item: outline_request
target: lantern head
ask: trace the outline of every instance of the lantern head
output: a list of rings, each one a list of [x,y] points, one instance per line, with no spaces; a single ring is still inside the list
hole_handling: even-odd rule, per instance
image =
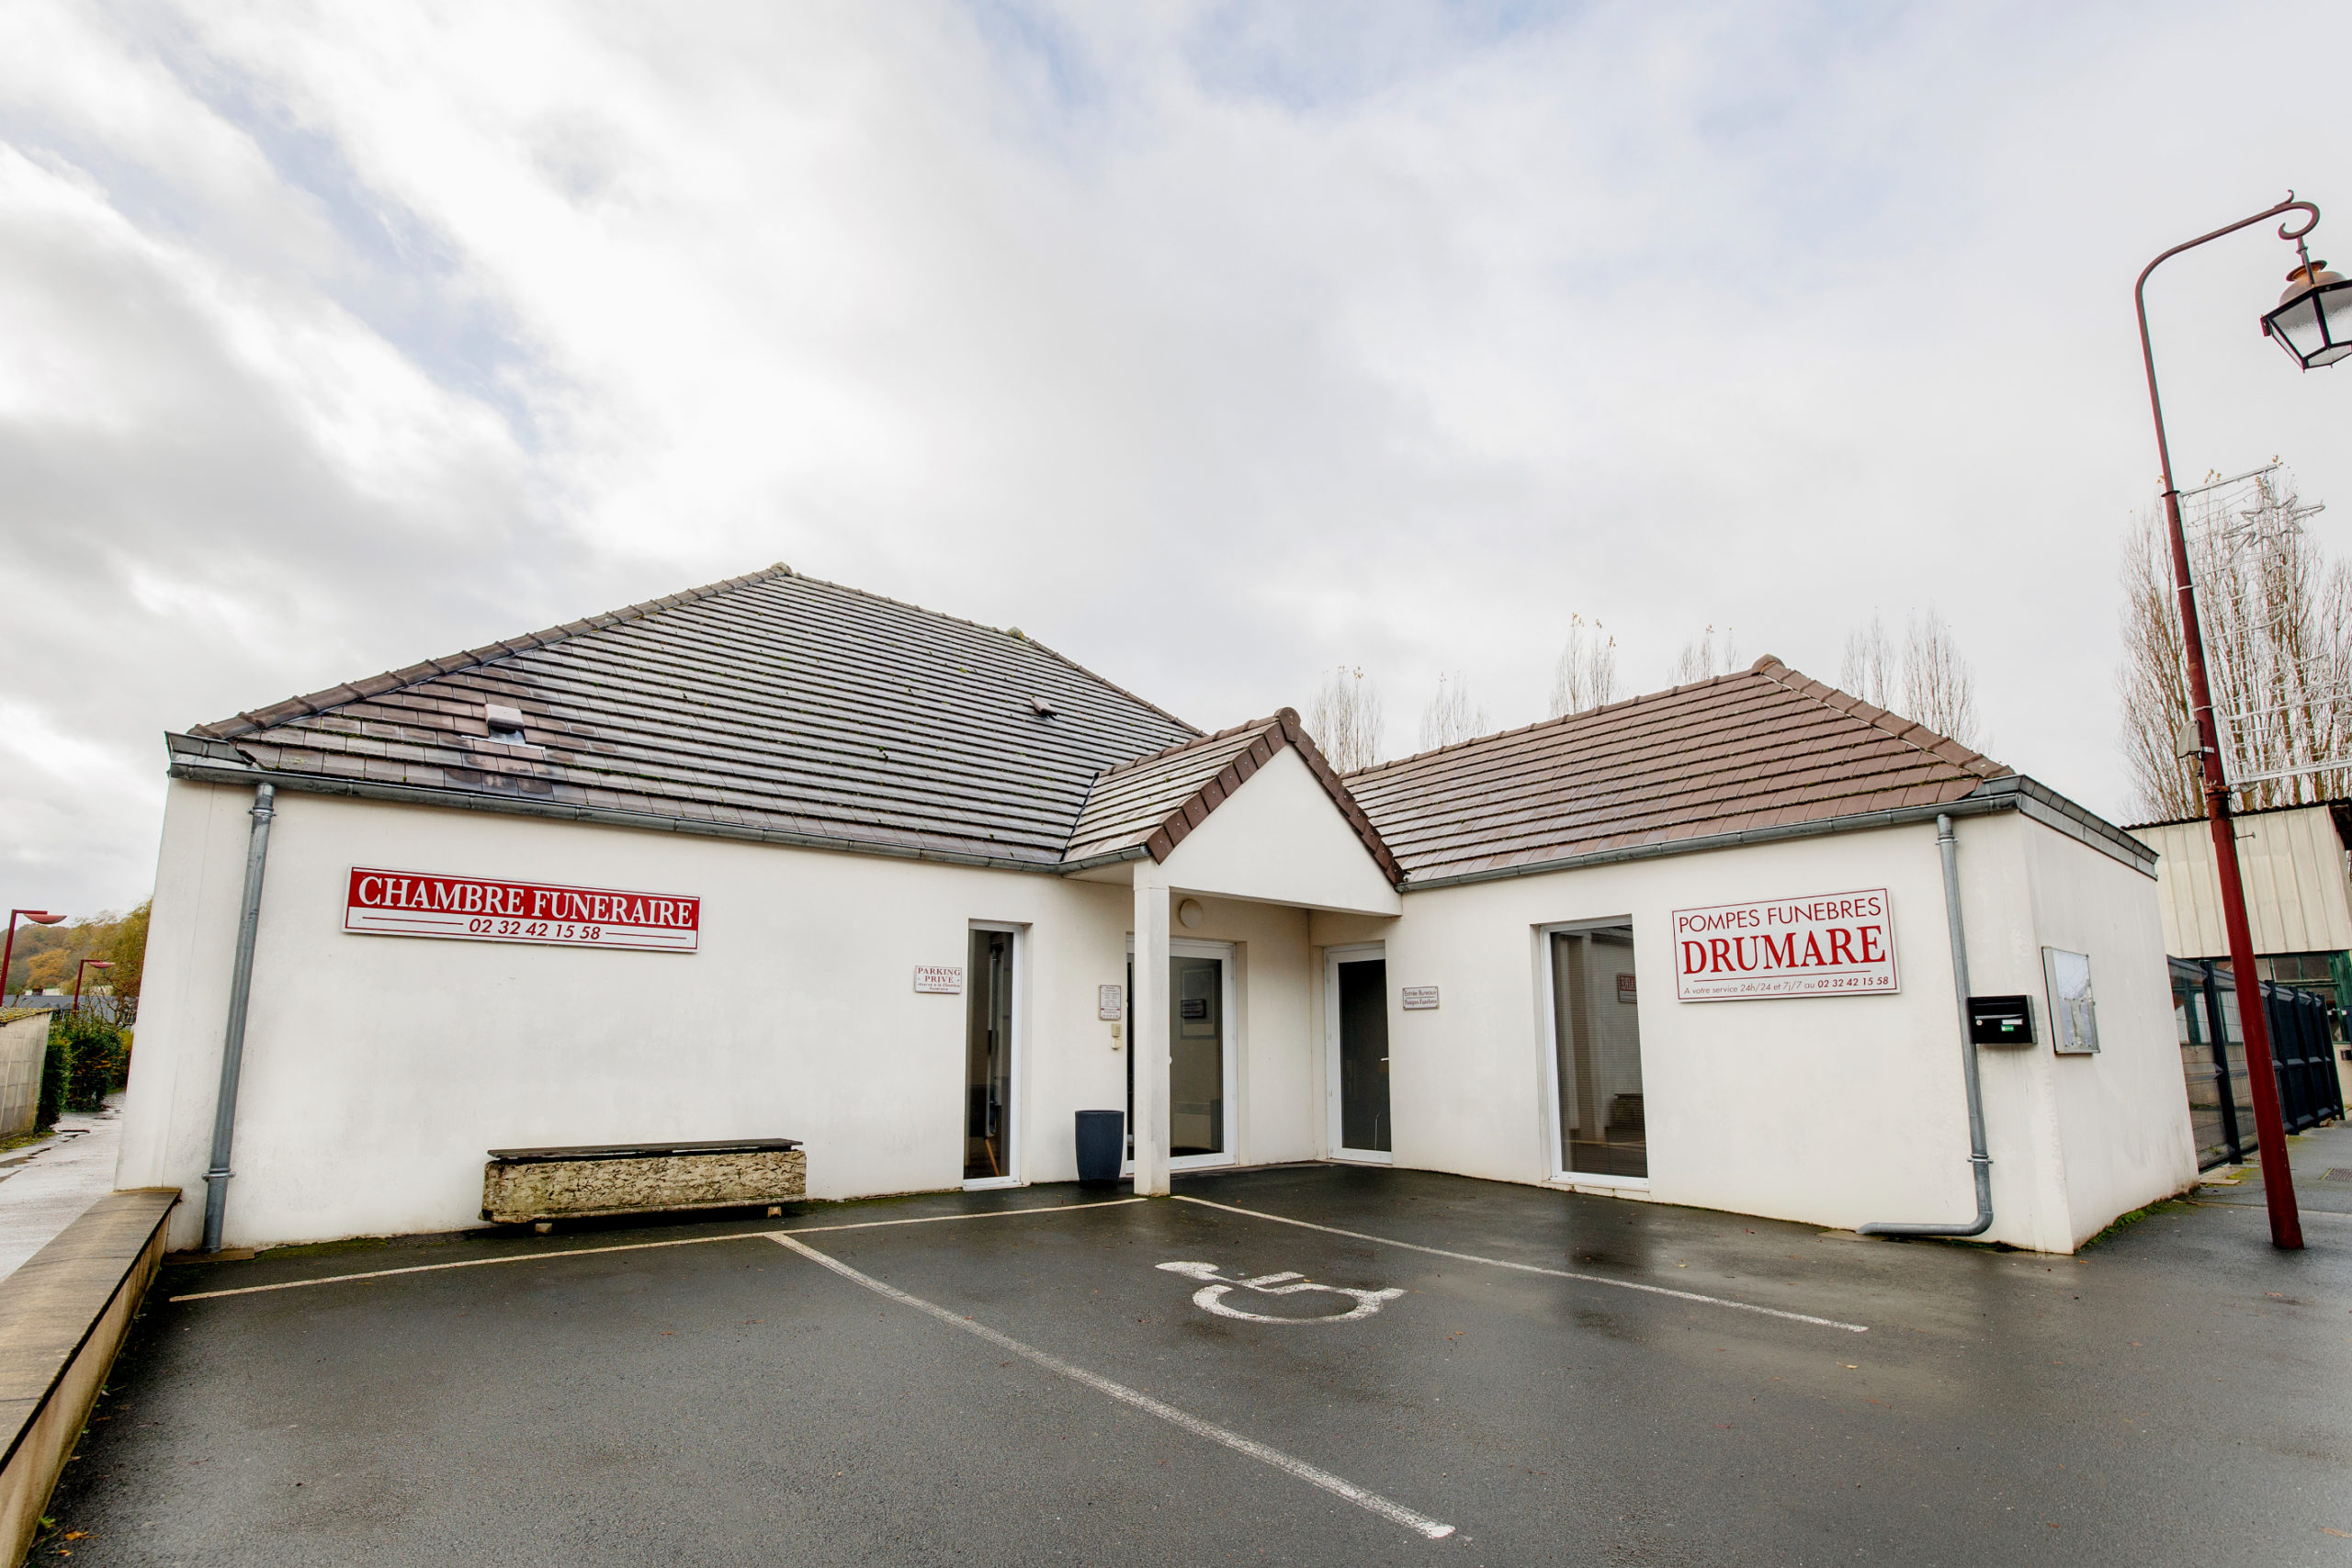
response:
[[[2325,262],[2306,260],[2288,276],[2289,286],[2276,308],[2261,319],[2264,333],[2277,341],[2305,370],[2331,364],[2352,354],[2352,281],[2326,268]]]

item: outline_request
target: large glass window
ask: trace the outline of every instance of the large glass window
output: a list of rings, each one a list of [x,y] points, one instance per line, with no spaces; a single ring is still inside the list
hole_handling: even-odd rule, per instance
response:
[[[1636,1179],[1648,1176],[1633,928],[1629,921],[1554,933],[1551,940],[1560,1140],[1559,1170]]]
[[[1011,931],[975,929],[970,933],[967,976],[967,1122],[964,1175],[967,1180],[1001,1179],[1017,1174],[1012,1163],[1013,947],[1015,936]]]

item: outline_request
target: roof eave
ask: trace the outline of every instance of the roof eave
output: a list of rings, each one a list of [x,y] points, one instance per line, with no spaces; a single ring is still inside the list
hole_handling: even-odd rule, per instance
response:
[[[1034,860],[703,820],[459,790],[438,789],[268,769],[223,742],[193,734],[167,734],[167,777],[195,783],[248,788],[266,783],[281,791],[363,799],[389,804],[481,812],[890,858],[975,868],[1059,875],[1076,868],[1057,860]]]
[[[1657,842],[1623,846],[1519,864],[1430,877],[1408,876],[1401,890],[1408,893],[1760,844],[1930,823],[1939,816],[1972,817],[2013,810],[2075,839],[2154,880],[2157,855],[2136,840],[2027,776],[2012,773],[1990,780],[1967,795],[1950,802],[1876,811]]]

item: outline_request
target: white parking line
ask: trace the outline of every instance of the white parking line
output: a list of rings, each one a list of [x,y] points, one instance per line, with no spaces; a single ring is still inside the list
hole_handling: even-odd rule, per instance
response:
[[[793,1233],[772,1233],[770,1238],[874,1292],[917,1310],[1128,1405],[1159,1417],[1194,1435],[1220,1444],[1305,1481],[1431,1540],[1443,1539],[1455,1531],[1453,1528],[1281,1451],[1183,1411],[1112,1380],[1061,1360],[989,1327],[888,1284],[796,1239]]]
[[[571,1248],[460,1260],[176,1295],[167,1299],[173,1303],[216,1299],[410,1274],[503,1264],[542,1261],[554,1258],[681,1247],[735,1240],[758,1239],[775,1234],[812,1234],[1061,1212],[1129,1204],[1148,1200],[1132,1198],[1065,1205],[1041,1206],[803,1227],[789,1233],[748,1232],[594,1247]]]
[[[1176,1200],[1233,1213],[1452,1259],[1690,1301],[1856,1333],[1869,1332],[1866,1325],[1646,1283],[1553,1269],[1433,1247],[1219,1203],[1179,1193]]]

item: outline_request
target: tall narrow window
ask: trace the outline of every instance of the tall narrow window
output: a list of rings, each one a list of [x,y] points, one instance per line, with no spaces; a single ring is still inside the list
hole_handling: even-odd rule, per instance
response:
[[[1633,929],[1630,922],[1553,934],[1552,950],[1559,1105],[1560,1171],[1645,1179],[1648,1173]]]
[[[1177,955],[1170,959],[1170,1156],[1173,1157],[1217,1155],[1226,1152],[1223,987],[1224,963],[1221,959]]]
[[[970,933],[967,992],[967,1121],[964,1174],[966,1180],[999,1179],[1015,1176],[1011,1145],[1012,1130],[1013,931],[975,929]]]
[[[1343,1153],[1385,1153],[1391,1150],[1388,1027],[1385,958],[1340,958],[1333,963],[1340,1112],[1340,1147]]]

